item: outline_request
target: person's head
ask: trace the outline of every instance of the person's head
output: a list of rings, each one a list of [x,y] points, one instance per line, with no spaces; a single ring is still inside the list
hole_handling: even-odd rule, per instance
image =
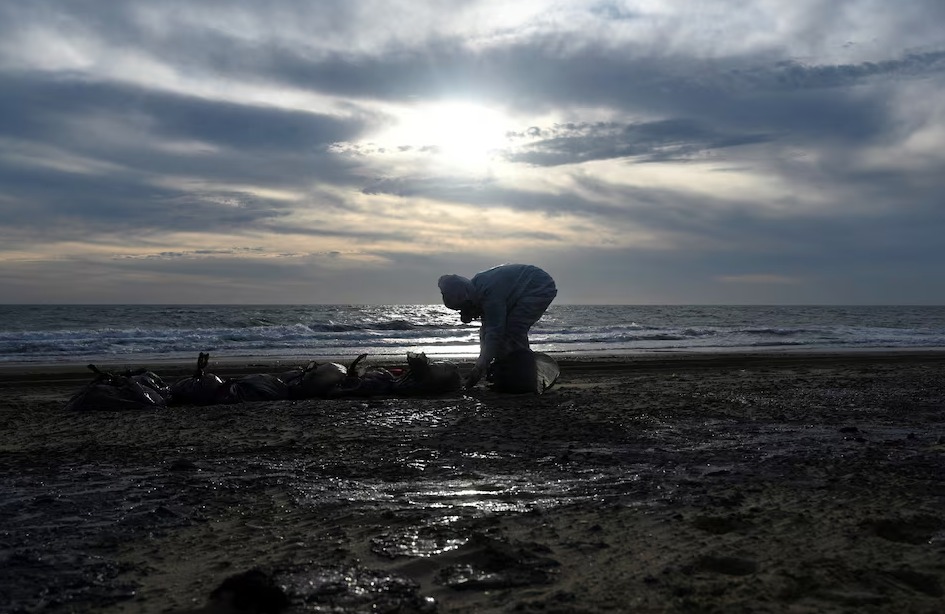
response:
[[[457,275],[442,275],[437,282],[442,295],[443,304],[450,309],[462,311],[467,310],[472,307],[475,302],[475,288],[470,280],[464,277]]]

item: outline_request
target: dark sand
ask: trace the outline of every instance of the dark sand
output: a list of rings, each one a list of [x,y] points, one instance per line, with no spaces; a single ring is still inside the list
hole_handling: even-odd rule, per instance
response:
[[[560,384],[542,396],[499,396],[484,388],[435,399],[311,400],[130,412],[66,413],[63,403],[90,379],[81,367],[0,368],[0,612],[165,612],[206,606],[210,592],[227,577],[259,566],[285,588],[297,612],[945,612],[945,352],[920,354],[748,355],[563,359]],[[211,363],[219,375],[283,370],[278,366]],[[184,375],[189,365],[149,365],[168,380]]]

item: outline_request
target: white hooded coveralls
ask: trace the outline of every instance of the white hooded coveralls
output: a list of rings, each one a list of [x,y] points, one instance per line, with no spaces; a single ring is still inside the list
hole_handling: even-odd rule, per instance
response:
[[[529,349],[528,331],[544,313],[557,294],[555,283],[549,274],[536,266],[524,264],[503,264],[479,273],[469,280],[460,276],[450,275],[441,277],[439,285],[446,305],[454,308],[466,300],[471,301],[481,309],[480,354],[475,365],[484,370],[494,358],[501,357],[516,349]]]

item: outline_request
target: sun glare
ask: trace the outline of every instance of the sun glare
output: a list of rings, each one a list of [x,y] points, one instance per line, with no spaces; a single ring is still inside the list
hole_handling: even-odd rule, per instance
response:
[[[389,147],[395,147],[402,151],[418,153],[434,159],[436,163],[469,171],[483,170],[498,159],[500,153],[507,143],[506,133],[513,128],[511,120],[498,110],[476,104],[463,102],[451,102],[413,107],[398,114],[400,123],[377,139]]]

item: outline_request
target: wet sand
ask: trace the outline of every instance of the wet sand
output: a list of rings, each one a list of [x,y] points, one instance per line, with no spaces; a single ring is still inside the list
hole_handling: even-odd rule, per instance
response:
[[[287,401],[135,412],[65,412],[64,402],[90,379],[82,366],[0,368],[0,610],[12,612],[168,612],[205,607],[211,591],[227,577],[258,567],[284,589],[295,612],[939,612],[945,610],[945,352],[813,355],[711,355],[561,358],[561,381],[543,396],[500,396],[484,388],[439,398]],[[285,365],[210,362],[218,375],[280,371]],[[149,365],[168,380],[187,374],[191,365]]]

